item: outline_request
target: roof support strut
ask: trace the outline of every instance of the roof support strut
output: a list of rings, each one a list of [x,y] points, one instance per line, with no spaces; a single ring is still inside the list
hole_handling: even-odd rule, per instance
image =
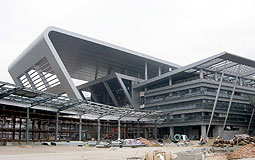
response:
[[[228,117],[229,113],[232,103],[233,98],[234,96],[235,90],[237,83],[239,74],[238,76],[237,74],[235,81],[231,96],[228,107],[227,111],[227,115],[226,115],[224,123],[220,137],[222,137],[226,124]],[[238,75],[240,71],[240,66],[239,64],[238,71]]]
[[[208,127],[206,135],[207,138],[210,130],[210,128],[213,118],[214,114],[218,100],[219,95],[223,79],[224,75],[225,69],[223,69],[221,77],[218,88],[216,96],[214,103],[213,109],[211,115],[211,116]],[[226,62],[224,65],[226,66]]]

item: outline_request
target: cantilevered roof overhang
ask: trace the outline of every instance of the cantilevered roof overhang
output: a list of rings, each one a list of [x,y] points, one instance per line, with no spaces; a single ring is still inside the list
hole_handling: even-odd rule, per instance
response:
[[[238,75],[238,77],[242,78],[252,84],[255,84],[255,61],[229,53],[225,52],[223,52],[216,55],[210,57],[191,64],[177,69],[172,71],[142,82],[134,86],[135,89],[152,86],[164,81],[168,80],[170,78],[182,73],[187,73],[187,74],[196,72],[201,69],[205,71],[212,72],[220,73],[224,70],[225,75],[231,76],[234,77]]]
[[[54,27],[49,27],[17,58],[9,65],[9,71],[15,83],[20,86],[30,87],[36,89],[55,93],[59,94],[66,93],[73,98],[81,98],[81,96],[74,84],[71,78],[87,81],[91,81],[95,79],[100,78],[115,72],[120,73],[145,80],[145,61],[148,65],[148,77],[150,78],[158,75],[158,67],[161,67],[161,73],[169,72],[169,68],[175,69],[180,67],[179,65],[162,60],[134,51],[108,43],[58,28]],[[49,83],[48,77],[55,77]],[[35,79],[37,72],[39,77],[41,78]],[[38,83],[33,80],[41,80]]]

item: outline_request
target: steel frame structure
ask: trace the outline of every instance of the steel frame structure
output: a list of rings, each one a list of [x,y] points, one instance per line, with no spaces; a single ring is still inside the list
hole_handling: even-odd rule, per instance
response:
[[[85,100],[81,100],[67,97],[41,91],[29,88],[21,87],[8,83],[4,82],[0,82],[0,96],[1,98],[0,103],[5,100],[6,101],[16,102],[28,104],[26,108],[26,115],[27,113],[26,122],[26,133],[25,135],[27,143],[29,140],[29,130],[30,108],[39,108],[43,110],[47,110],[54,111],[56,114],[55,141],[59,141],[58,135],[59,127],[58,129],[59,119],[59,114],[62,113],[72,115],[79,115],[79,138],[81,141],[81,122],[82,116],[88,115],[98,117],[98,140],[100,140],[100,120],[101,118],[114,120],[115,118],[118,122],[118,137],[120,140],[120,122],[122,118],[125,121],[129,120],[134,121],[137,119],[141,120],[143,117],[144,121],[151,121],[155,119],[163,113],[159,111],[152,112],[148,111],[140,111],[128,108],[121,108],[113,106],[106,105]]]

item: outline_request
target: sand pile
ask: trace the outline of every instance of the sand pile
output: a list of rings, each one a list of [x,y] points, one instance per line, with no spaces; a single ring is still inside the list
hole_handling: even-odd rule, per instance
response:
[[[228,155],[228,159],[234,159],[249,158],[255,158],[255,146],[251,144],[247,144],[247,145],[240,147],[239,149],[232,153]]]

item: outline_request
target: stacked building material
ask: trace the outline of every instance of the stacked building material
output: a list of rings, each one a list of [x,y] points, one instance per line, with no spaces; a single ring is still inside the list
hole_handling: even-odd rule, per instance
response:
[[[235,145],[242,145],[251,144],[255,144],[255,137],[250,136],[246,134],[243,134],[239,135],[235,135],[232,139],[228,141],[229,140],[224,140],[223,138],[219,138],[219,137],[214,141],[213,146],[214,147],[233,147]]]

